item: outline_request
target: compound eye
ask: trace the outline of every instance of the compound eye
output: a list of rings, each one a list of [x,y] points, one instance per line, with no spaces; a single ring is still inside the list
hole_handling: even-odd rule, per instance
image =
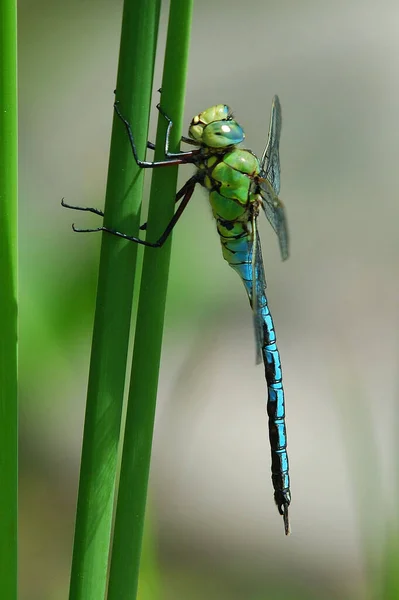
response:
[[[224,120],[209,124],[204,129],[202,137],[202,140],[205,145],[209,147],[222,148],[238,144],[244,139],[244,133],[239,125],[233,121],[229,124]]]

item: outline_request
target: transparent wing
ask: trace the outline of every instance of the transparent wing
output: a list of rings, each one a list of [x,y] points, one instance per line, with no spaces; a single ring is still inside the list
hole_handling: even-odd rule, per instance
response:
[[[257,228],[256,216],[252,217],[252,249],[251,253],[252,273],[252,282],[251,305],[253,313],[253,318],[256,346],[256,364],[262,363],[262,347],[264,343],[263,320],[261,309],[263,308],[265,301],[265,292],[266,286],[260,240]]]
[[[262,207],[269,222],[278,236],[281,255],[283,260],[287,260],[289,253],[289,240],[287,223],[284,205],[274,192],[273,188],[267,179],[259,179],[259,192],[262,197]]]
[[[274,96],[272,103],[270,123],[267,144],[260,161],[261,176],[269,181],[276,195],[278,195],[280,191],[280,170],[279,147],[280,140],[282,119],[280,102],[278,96]]]

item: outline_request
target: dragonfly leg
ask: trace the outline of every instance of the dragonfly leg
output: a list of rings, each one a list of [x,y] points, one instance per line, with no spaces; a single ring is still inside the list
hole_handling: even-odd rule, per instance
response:
[[[159,102],[156,107],[157,109],[167,122],[167,130],[165,138],[164,152],[166,157],[169,158],[174,158],[180,154],[174,154],[169,152],[169,144],[170,132],[173,126],[173,121],[171,119],[161,107]]]
[[[166,157],[171,159],[178,157],[182,155],[182,153],[169,153],[169,144],[170,132],[173,126],[173,123],[171,119],[161,107],[159,102],[156,107],[160,114],[164,117],[168,124],[165,140],[164,151]],[[188,144],[193,145],[197,147],[201,145],[200,143],[184,136],[182,136],[181,141]],[[187,152],[186,154],[191,155],[191,152]]]
[[[64,198],[62,198],[61,203],[62,206],[69,209],[82,211],[89,212],[104,217],[104,213],[100,210],[95,208],[87,207],[83,207],[72,205],[70,205],[64,202]]]
[[[77,228],[73,223],[72,227],[75,232],[82,233],[86,233],[103,231],[111,234],[147,247],[160,248],[168,238],[184,211],[188,203],[192,196],[195,186],[198,181],[197,176],[195,175],[190,178],[177,194],[176,198],[178,199],[182,198],[182,201],[163,233],[157,241],[152,243],[142,239],[122,233],[104,226],[92,229],[83,229]]]
[[[135,160],[138,166],[142,168],[150,168],[163,167],[193,162],[195,161],[195,157],[199,152],[201,150],[195,150],[187,152],[183,152],[167,156],[167,160],[150,162],[150,161],[141,161],[138,156],[133,134],[130,124],[122,114],[119,108],[119,102],[114,102],[114,109],[117,115],[123,123],[126,129],[132,151]],[[165,149],[168,149],[170,132],[173,122],[169,119],[166,136]],[[154,145],[150,143],[152,147]]]
[[[195,176],[194,178],[193,176],[177,193],[175,199],[175,203],[179,202],[184,195],[185,195],[187,187],[192,184],[191,179],[196,179],[196,183],[198,181]],[[140,226],[139,229],[143,231],[147,229],[147,222],[146,222]]]
[[[182,136],[181,139],[182,142],[192,145],[197,146],[197,147],[200,146],[200,143],[194,140],[191,140],[191,139],[184,136]],[[149,141],[147,141],[147,148],[154,151],[156,148],[155,144]],[[172,156],[174,155],[168,154],[168,156]],[[178,154],[174,156],[179,156],[179,154]]]

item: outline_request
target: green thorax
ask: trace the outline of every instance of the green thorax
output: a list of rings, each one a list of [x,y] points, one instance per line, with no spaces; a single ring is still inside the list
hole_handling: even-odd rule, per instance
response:
[[[252,204],[259,201],[255,179],[259,175],[260,169],[258,159],[250,151],[238,148],[238,144],[242,143],[245,137],[244,131],[234,118],[230,109],[227,105],[219,104],[205,110],[194,117],[191,122],[189,129],[189,137],[194,140],[194,145],[201,146],[201,151],[196,162],[199,172],[199,179],[201,183],[209,192],[209,199],[221,238],[223,247],[237,239],[250,235],[250,228],[249,223],[253,215]]]
[[[209,156],[205,155],[203,160],[198,166],[204,177],[203,184],[209,192],[209,198],[214,217],[219,221],[246,221],[248,217],[248,211],[251,203],[255,201],[257,197],[252,191],[254,177],[259,174],[259,162],[255,155],[248,150],[232,148],[216,153],[212,149]],[[232,233],[230,228],[228,238]]]

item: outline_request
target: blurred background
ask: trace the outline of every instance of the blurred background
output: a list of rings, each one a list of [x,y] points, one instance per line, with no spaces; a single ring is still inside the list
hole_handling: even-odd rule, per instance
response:
[[[383,589],[387,564],[399,555],[395,547],[398,495],[398,339],[399,183],[398,179],[399,5],[396,0],[302,0],[248,0],[240,2],[204,0],[195,4],[186,101],[186,122],[209,105],[228,102],[246,132],[246,146],[260,155],[266,143],[272,95],[279,93],[283,111],[281,196],[287,208],[291,238],[291,259],[281,264],[276,237],[265,219],[260,224],[269,298],[283,364],[292,488],[292,537],[286,538],[272,496],[263,368],[254,366],[254,345],[250,311],[242,283],[224,261],[205,193],[198,190],[174,234],[150,491],[151,543],[156,552],[157,570],[143,574],[141,598],[151,598],[156,586],[162,600],[371,599],[388,597]],[[21,556],[20,593],[21,600],[56,600],[67,599],[100,240],[99,235],[75,236],[70,229],[74,215],[60,208],[61,196],[73,204],[103,207],[122,7],[122,2],[23,0],[19,3],[20,131],[21,464],[20,515]],[[160,32],[160,57],[164,43],[167,14],[166,2]],[[162,70],[158,61],[153,89],[160,87]],[[179,169],[182,184],[192,173],[191,166]],[[81,215],[83,225],[98,224],[94,217]]]

